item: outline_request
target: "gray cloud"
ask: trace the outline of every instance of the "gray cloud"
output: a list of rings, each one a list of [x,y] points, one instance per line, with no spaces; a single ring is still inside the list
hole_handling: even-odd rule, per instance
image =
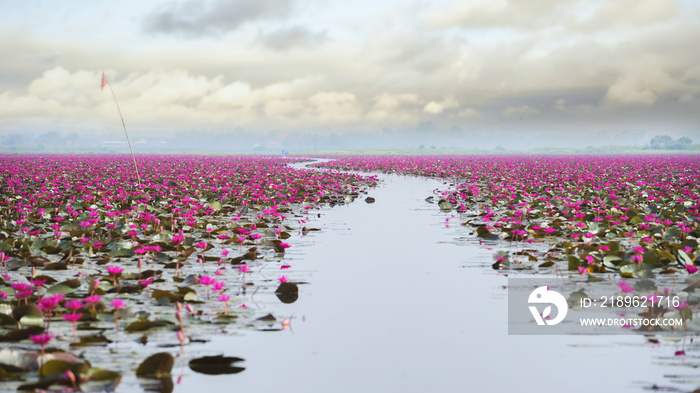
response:
[[[220,35],[238,28],[247,22],[262,20],[288,17],[292,11],[293,5],[291,0],[224,0],[206,2],[192,0],[179,4],[172,3],[150,15],[145,21],[144,28],[146,32],[155,33],[172,34],[193,37],[211,35]]]
[[[261,35],[258,39],[258,43],[266,47],[276,51],[285,51],[296,47],[307,48],[313,48],[328,41],[327,31],[315,32],[301,26],[291,26],[293,27],[281,28],[266,34]]]

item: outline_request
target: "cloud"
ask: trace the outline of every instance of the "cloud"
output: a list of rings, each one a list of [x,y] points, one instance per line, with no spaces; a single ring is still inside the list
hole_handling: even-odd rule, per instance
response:
[[[476,118],[480,116],[481,116],[480,112],[472,108],[466,108],[459,111],[456,116],[458,118],[466,119],[467,118]]]
[[[450,97],[446,99],[439,103],[434,101],[429,102],[424,106],[423,111],[429,113],[434,114],[438,114],[442,113],[446,109],[450,109],[454,108],[459,107],[459,103]]]
[[[272,19],[286,18],[291,14],[293,6],[292,0],[234,0],[202,1],[191,0],[178,4],[172,3],[149,15],[144,22],[144,31],[151,33],[173,34],[181,36],[192,37],[214,35],[220,35],[237,29],[248,22]]]
[[[517,107],[509,107],[501,113],[507,117],[512,117],[516,116],[521,117],[527,117],[540,114],[541,112],[534,108],[525,105]]]
[[[700,84],[692,75],[700,74],[700,65],[685,70],[683,75],[674,76],[667,72],[657,69],[640,69],[620,75],[617,79],[609,88],[606,94],[605,99],[607,104],[638,105],[649,106],[655,104],[659,98],[668,97],[678,99],[700,93]]]
[[[254,130],[347,130],[388,128],[405,130],[429,120],[438,130],[458,126],[492,130],[524,126],[518,116],[528,116],[527,125],[559,132],[590,129],[687,129],[700,131],[700,52],[694,49],[700,41],[700,7],[686,2],[620,0],[631,10],[627,16],[615,2],[573,0],[531,1],[454,2],[452,6],[386,4],[380,13],[363,12],[357,15],[333,2],[323,4],[321,16],[298,12],[309,4],[299,0],[233,1],[168,3],[147,17],[134,9],[125,9],[132,21],[147,21],[153,32],[183,37],[216,37],[197,41],[167,37],[145,37],[121,26],[80,36],[28,27],[21,22],[0,27],[0,129],[20,129],[24,126],[64,130],[86,124],[101,127],[117,118],[111,96],[98,90],[100,68],[107,67],[128,124],[161,130],[222,129],[241,125]],[[80,14],[69,13],[69,22],[80,22]]]
[[[431,11],[424,20],[428,25],[435,28],[461,27],[467,29],[488,29],[499,28],[523,30],[540,31],[556,28],[568,30],[604,30],[622,27],[637,27],[666,22],[678,12],[677,1],[673,0],[618,0],[614,1],[568,0],[534,0],[530,1],[508,0],[479,0],[470,2],[454,1],[445,9]]]
[[[276,51],[286,51],[296,47],[310,49],[325,43],[328,39],[326,31],[314,32],[301,26],[294,26],[286,28],[281,28],[260,36],[257,41],[261,45]]]

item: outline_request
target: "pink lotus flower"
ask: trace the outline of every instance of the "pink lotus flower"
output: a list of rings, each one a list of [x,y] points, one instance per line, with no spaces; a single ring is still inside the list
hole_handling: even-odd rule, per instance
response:
[[[117,310],[122,309],[126,307],[126,302],[119,298],[114,298],[110,303],[114,309],[115,308]]]
[[[123,272],[124,269],[118,266],[108,266],[106,269],[109,274],[115,276]]]
[[[288,277],[286,276],[281,276],[277,278],[280,283],[284,283],[288,282]]]
[[[63,306],[69,309],[75,310],[79,309],[83,307],[83,303],[79,300],[75,299],[67,301],[66,301]]]
[[[635,289],[625,281],[618,281],[617,284],[623,292],[628,293],[635,291]]]
[[[102,298],[102,296],[98,295],[93,295],[85,298],[84,301],[87,303],[94,304],[99,302]]]
[[[31,284],[38,288],[38,287],[42,287],[45,283],[46,285],[47,280],[36,280],[33,279],[29,280]]]
[[[81,313],[73,313],[71,314],[64,314],[61,316],[64,320],[72,322],[76,322],[81,318],[83,314]]]
[[[217,299],[217,301],[224,302],[228,302],[230,300],[230,296],[228,295],[220,295]]]
[[[280,241],[279,246],[282,247],[284,249],[286,249],[290,247],[291,247],[291,245],[287,243],[281,242]]]
[[[53,334],[43,333],[39,335],[30,335],[30,339],[36,344],[41,345],[41,357],[40,370],[43,369],[43,365],[45,350],[45,346],[55,337]]]
[[[674,307],[675,309],[679,310],[683,310],[687,308],[688,307],[688,303],[686,301],[682,300],[680,300],[679,305]]]
[[[112,306],[115,310],[115,329],[118,333],[119,329],[119,310],[125,308],[126,304],[123,300],[119,298],[116,298],[111,301]]]
[[[30,339],[36,344],[44,346],[45,345],[52,339],[56,336],[53,334],[43,333],[39,335],[30,335]]]
[[[240,265],[238,268],[240,272],[245,273],[247,273],[251,271],[251,270],[248,266],[248,265],[243,264],[245,265]]]
[[[289,265],[285,265],[287,264],[283,265],[279,268],[282,270],[288,269],[292,267]]]
[[[199,279],[199,284],[206,285],[204,286],[209,286],[215,283],[216,281],[212,278],[211,277],[206,275],[202,275]]]

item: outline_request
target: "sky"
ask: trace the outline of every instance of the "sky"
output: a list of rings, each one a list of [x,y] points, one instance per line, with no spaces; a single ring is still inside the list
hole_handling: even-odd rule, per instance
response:
[[[646,143],[654,135],[690,136],[700,143],[700,1],[642,0],[491,0],[481,1],[341,0],[81,1],[0,1],[0,136],[29,132],[68,132],[80,135],[121,131],[121,123],[109,89],[99,90],[103,70],[113,88],[131,132],[161,139],[177,133],[226,132],[363,135],[388,129],[395,135],[450,130],[470,138],[491,138],[511,146],[529,140],[557,140],[566,145],[582,145]]]

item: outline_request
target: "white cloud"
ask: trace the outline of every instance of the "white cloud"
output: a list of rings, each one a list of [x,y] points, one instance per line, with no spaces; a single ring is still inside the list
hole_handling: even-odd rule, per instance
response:
[[[450,97],[440,102],[440,103],[433,101],[430,102],[425,105],[423,111],[429,113],[434,114],[438,114],[442,113],[445,109],[449,109],[458,107],[459,103]]]
[[[19,129],[28,124],[49,124],[60,129],[113,123],[116,112],[109,93],[98,92],[100,69],[106,67],[129,124],[163,130],[222,128],[243,124],[256,130],[321,129],[410,129],[429,120],[438,130],[466,123],[495,128],[513,125],[517,115],[529,117],[529,123],[560,129],[624,126],[629,129],[648,127],[651,116],[661,125],[687,124],[694,131],[700,123],[700,52],[695,48],[700,40],[700,4],[667,0],[621,0],[613,2],[576,0],[506,0],[409,4],[396,0],[381,4],[381,12],[345,8],[331,1],[318,8],[323,17],[302,12],[308,3],[289,0],[274,10],[275,1],[234,0],[230,2],[215,0],[200,8],[192,0],[175,7],[162,2],[155,14],[144,15],[141,7],[93,7],[91,13],[66,13],[69,28],[54,20],[50,33],[32,17],[47,11],[27,8],[26,16],[16,13],[0,25],[0,129]],[[142,35],[137,28],[161,17],[156,34]],[[106,15],[123,9],[125,19],[134,21],[128,28]],[[53,14],[64,11],[62,3],[47,3]],[[248,11],[230,20],[225,19],[241,7]],[[188,7],[192,9],[190,14],[178,12]]]

